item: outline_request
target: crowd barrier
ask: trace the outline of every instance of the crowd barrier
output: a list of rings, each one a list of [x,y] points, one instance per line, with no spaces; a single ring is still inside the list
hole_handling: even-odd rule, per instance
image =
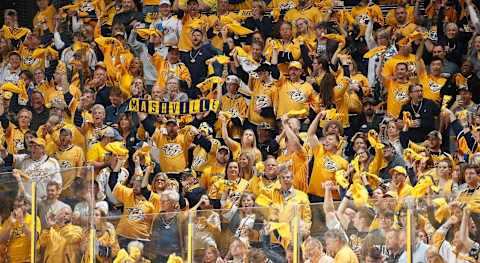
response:
[[[203,262],[203,258],[219,254],[223,258],[230,259],[246,252],[248,248],[259,248],[276,262],[303,262],[318,250],[318,243],[306,241],[311,237],[323,240],[328,229],[323,203],[306,205],[272,204],[265,207],[256,207],[239,208],[233,204],[230,209],[214,210],[215,209],[178,211],[178,207],[168,205],[164,200],[160,200],[163,210],[172,211],[155,214],[144,214],[142,210],[133,208],[124,213],[114,208],[105,207],[101,201],[92,201],[101,194],[93,180],[93,170],[91,167],[63,169],[59,172],[65,184],[57,199],[72,208],[53,212],[48,207],[48,189],[46,196],[40,196],[52,175],[47,175],[17,179],[13,173],[4,173],[0,176],[1,216],[5,228],[5,222],[16,211],[15,198],[21,187],[19,180],[26,186],[26,181],[31,180],[30,191],[25,189],[31,202],[24,208],[30,219],[24,221],[36,235],[30,235],[30,239],[21,231],[15,232],[25,242],[22,247],[32,263],[37,262],[49,262],[54,257],[63,257],[66,262],[113,262],[114,258],[134,259],[140,256],[155,262],[167,262],[168,256],[174,253],[185,262]],[[386,236],[381,230],[386,225],[397,225],[399,233],[405,233],[408,253],[412,255],[412,246],[420,234],[414,230],[420,221],[420,215],[425,215],[424,201],[409,200],[404,213],[399,211],[395,199],[383,199],[381,200],[370,200],[366,209],[375,217],[368,232],[352,232],[351,228],[359,222],[352,212],[354,207],[350,203],[345,209],[344,216],[350,221],[346,235],[349,245],[359,258],[364,258],[366,248],[376,247],[381,250],[386,250]],[[16,252],[9,248],[13,242],[1,244],[2,263]],[[391,210],[395,215],[395,219],[384,223],[377,213],[382,210]],[[330,248],[322,243],[328,254]],[[334,202],[335,210],[341,202]],[[34,215],[39,218],[33,222]],[[140,207],[141,202],[133,206]]]

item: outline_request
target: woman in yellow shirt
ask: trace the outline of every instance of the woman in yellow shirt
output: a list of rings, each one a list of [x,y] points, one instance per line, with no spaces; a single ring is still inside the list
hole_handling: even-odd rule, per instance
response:
[[[118,85],[122,91],[123,99],[127,99],[132,96],[131,90],[131,86],[133,82],[136,78],[143,78],[144,73],[143,70],[143,61],[139,58],[134,58],[129,64],[125,64],[121,63],[117,65],[117,69],[118,69],[116,77],[116,81],[118,82]]]
[[[25,149],[24,140],[25,134],[29,129],[30,123],[32,118],[32,114],[29,110],[25,109],[21,109],[17,114],[18,126],[10,122],[6,128],[5,135],[5,139],[7,143],[7,152],[13,154],[17,154],[21,150]]]
[[[213,184],[209,192],[208,196],[211,200],[214,208],[217,209],[222,208],[230,208],[241,196],[248,186],[248,182],[239,176],[239,166],[238,162],[234,160],[230,160],[227,164],[225,170],[225,178],[217,181]]]
[[[238,159],[239,153],[243,151],[252,153],[257,158],[255,163],[261,161],[261,153],[257,147],[256,138],[253,130],[249,129],[244,130],[241,139],[241,143],[236,142],[229,136],[226,123],[227,121],[226,117],[222,113],[218,116],[222,123],[222,137],[225,142],[225,144],[229,147],[233,154],[233,159]]]
[[[249,152],[240,152],[239,156],[237,160],[239,162],[240,168],[240,172],[239,172],[241,177],[246,180],[250,180],[252,178],[257,175],[257,170],[255,166],[256,158]]]

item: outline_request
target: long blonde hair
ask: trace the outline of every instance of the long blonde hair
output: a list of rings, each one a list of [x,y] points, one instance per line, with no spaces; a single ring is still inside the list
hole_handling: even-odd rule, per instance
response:
[[[241,147],[242,151],[246,150],[244,148],[245,145],[244,138],[245,133],[248,131],[252,132],[253,136],[253,140],[250,146],[250,147],[252,150],[251,152],[256,155],[259,151],[257,147],[256,137],[254,131],[251,129],[245,129],[242,134],[241,141]],[[256,157],[255,155],[255,159],[256,161]]]
[[[244,168],[239,165],[239,173],[243,179],[248,180],[253,176],[253,168],[255,164],[256,159],[251,152],[242,151],[238,156],[238,158],[237,160],[240,165],[240,158],[245,155],[248,161],[248,164],[246,168]]]

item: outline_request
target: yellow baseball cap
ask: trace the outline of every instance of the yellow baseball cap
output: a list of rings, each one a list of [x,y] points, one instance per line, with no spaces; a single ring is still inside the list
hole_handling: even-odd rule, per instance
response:
[[[395,166],[395,167],[389,170],[390,175],[391,174],[395,171],[401,173],[405,175],[407,175],[407,173],[406,169],[402,166]]]
[[[287,68],[291,68],[293,67],[298,69],[302,69],[302,64],[300,62],[296,61],[293,61],[289,63],[289,67]]]
[[[46,143],[44,139],[40,138],[35,138],[32,142],[38,145],[41,145],[45,147]]]

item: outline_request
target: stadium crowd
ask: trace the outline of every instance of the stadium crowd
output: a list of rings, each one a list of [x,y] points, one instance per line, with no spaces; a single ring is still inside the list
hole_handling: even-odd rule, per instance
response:
[[[192,241],[192,262],[237,262],[382,263],[425,262],[480,263],[480,24],[477,0],[453,0],[376,2],[363,0],[346,9],[342,0],[77,0],[73,1],[35,0],[38,7],[31,29],[20,26],[16,9],[5,9],[0,38],[0,184],[2,191],[0,242],[0,262],[29,262],[34,251],[38,262],[110,262],[183,262],[188,257],[187,248]],[[196,99],[219,101],[218,108],[178,115],[174,107],[194,108]],[[164,114],[148,114],[148,110],[131,107],[138,99],[165,102]],[[410,212],[413,230],[412,261],[408,260],[407,246]],[[94,228],[94,255],[89,255],[89,228]],[[37,218],[32,217],[33,202]],[[382,11],[385,4],[395,5]]]

